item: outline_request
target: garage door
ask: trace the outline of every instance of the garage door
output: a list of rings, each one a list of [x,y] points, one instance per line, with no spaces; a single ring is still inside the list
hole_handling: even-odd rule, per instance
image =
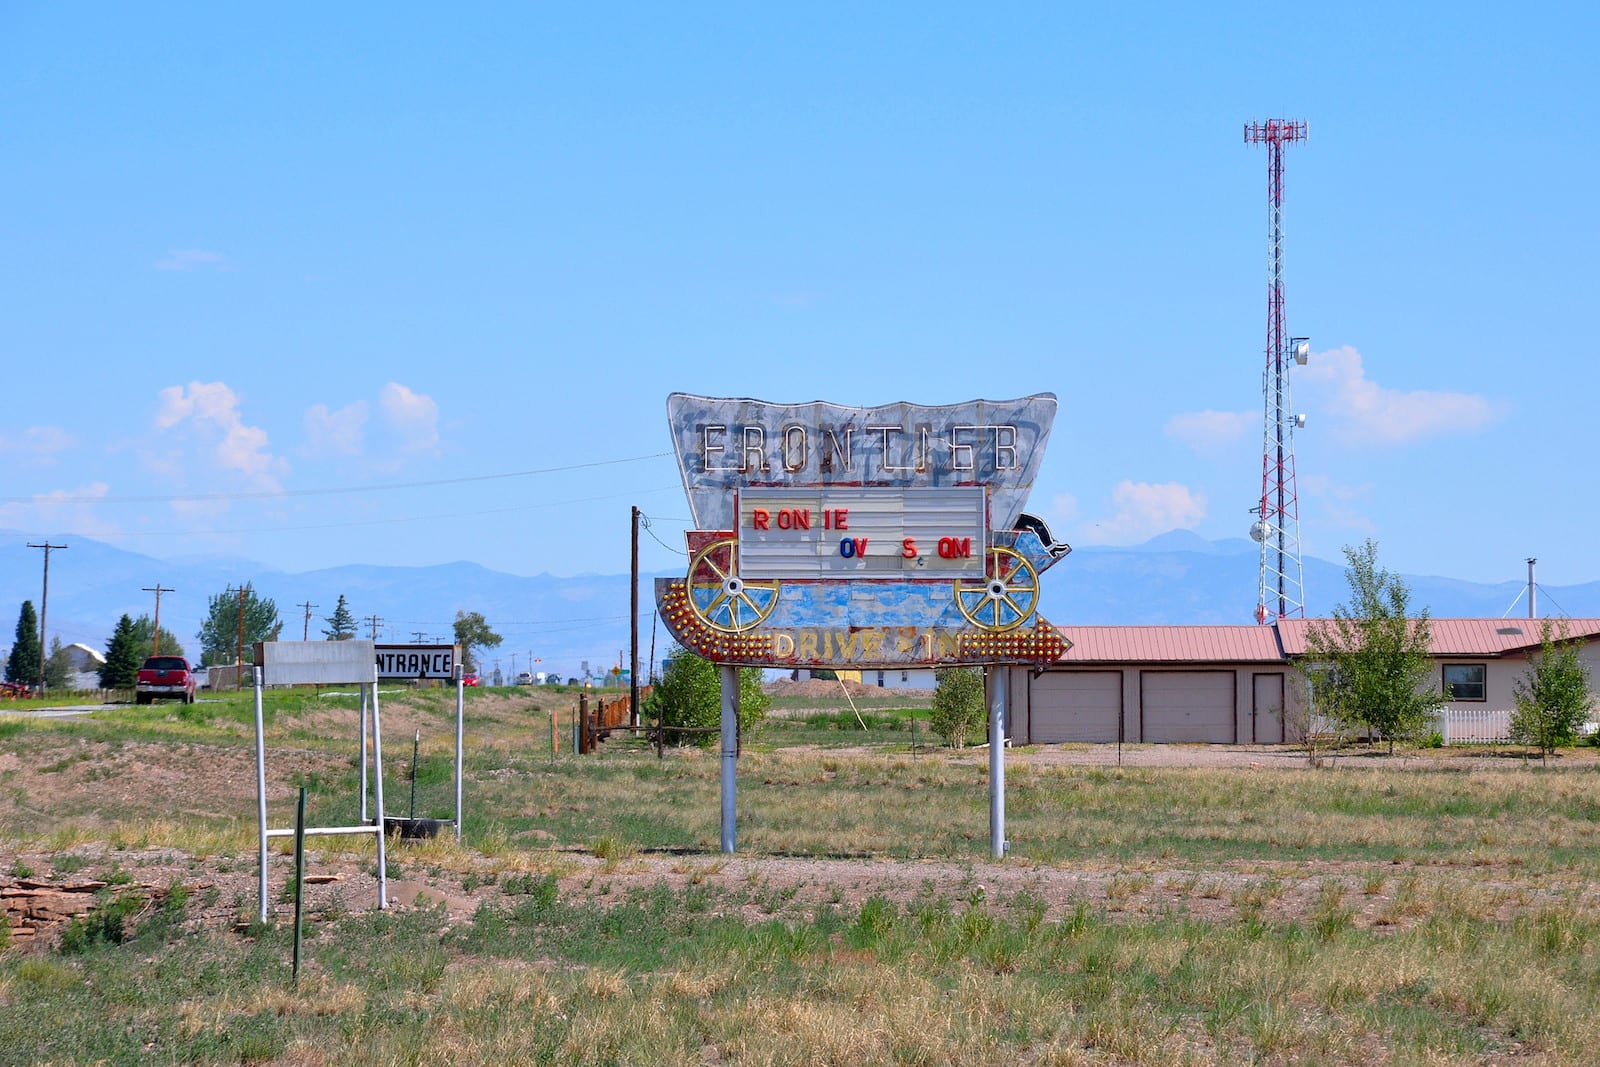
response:
[[[1234,706],[1235,675],[1231,672],[1170,671],[1146,671],[1141,673],[1142,721],[1142,737],[1145,742],[1187,742],[1232,743],[1236,741]]]
[[[1118,740],[1118,730],[1122,707],[1122,673],[1118,671],[1064,672],[1043,673],[1031,683],[1029,741],[1037,743],[1084,742],[1114,742]]]

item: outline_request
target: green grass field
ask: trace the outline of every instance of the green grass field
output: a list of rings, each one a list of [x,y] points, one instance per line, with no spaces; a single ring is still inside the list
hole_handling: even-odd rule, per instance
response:
[[[786,707],[743,739],[738,858],[718,856],[717,757],[703,750],[655,752],[619,733],[590,758],[570,754],[572,693],[470,693],[464,839],[391,849],[391,877],[432,888],[444,902],[374,912],[357,882],[373,862],[370,841],[316,844],[315,864],[349,872],[345,886],[315,898],[299,986],[289,980],[289,926],[281,892],[267,927],[253,925],[253,711],[247,698],[118,710],[75,721],[0,718],[0,884],[25,877],[104,879],[101,906],[46,945],[15,942],[0,954],[0,1063],[280,1062],[285,1063],[1404,1063],[1593,1062],[1600,1044],[1600,763],[1575,756],[1548,765],[1460,756],[1223,768],[1083,766],[1049,749],[1008,752],[1010,859],[988,861],[987,753],[941,750],[926,732],[926,708],[857,705],[867,729],[841,700]],[[269,693],[274,823],[288,821],[295,786],[306,786],[314,823],[356,818],[353,699]],[[408,802],[411,738],[419,730],[418,815],[450,815],[453,693],[385,694],[386,795],[391,813]],[[159,870],[166,883],[136,907],[117,896]]]

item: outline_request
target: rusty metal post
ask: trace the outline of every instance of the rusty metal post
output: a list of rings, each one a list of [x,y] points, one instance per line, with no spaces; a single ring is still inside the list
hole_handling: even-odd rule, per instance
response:
[[[580,756],[588,753],[588,719],[589,715],[587,691],[580,693],[577,719],[575,724],[577,733],[577,751]]]

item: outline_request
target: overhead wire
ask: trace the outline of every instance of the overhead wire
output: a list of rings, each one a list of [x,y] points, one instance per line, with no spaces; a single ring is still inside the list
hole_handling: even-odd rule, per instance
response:
[[[52,505],[70,504],[185,503],[252,499],[271,499],[336,495],[432,487],[518,478],[639,462],[670,456],[672,452],[659,452],[646,455],[492,474],[462,476],[454,478],[333,487],[296,489],[251,490],[189,494],[107,496],[50,496],[43,501]],[[0,496],[0,503],[40,503],[36,496]]]

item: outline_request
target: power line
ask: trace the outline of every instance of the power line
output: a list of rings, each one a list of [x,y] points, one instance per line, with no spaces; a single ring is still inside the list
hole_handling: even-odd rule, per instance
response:
[[[532,504],[486,510],[392,517],[388,518],[290,526],[268,526],[237,528],[213,528],[174,530],[130,531],[103,534],[104,539],[109,541],[139,537],[168,536],[190,536],[200,534],[239,534],[295,532],[372,526],[503,514],[641,496],[665,492],[681,492],[681,486],[670,486],[647,490],[602,495],[558,501],[543,501]]]
[[[102,496],[75,496],[49,497],[50,504],[105,504],[203,502],[321,496],[420,488],[501,480],[640,462],[672,455],[669,451],[647,455],[520,471],[442,479],[322,488],[264,490],[167,495]],[[2,503],[36,503],[35,496],[0,497]]]

